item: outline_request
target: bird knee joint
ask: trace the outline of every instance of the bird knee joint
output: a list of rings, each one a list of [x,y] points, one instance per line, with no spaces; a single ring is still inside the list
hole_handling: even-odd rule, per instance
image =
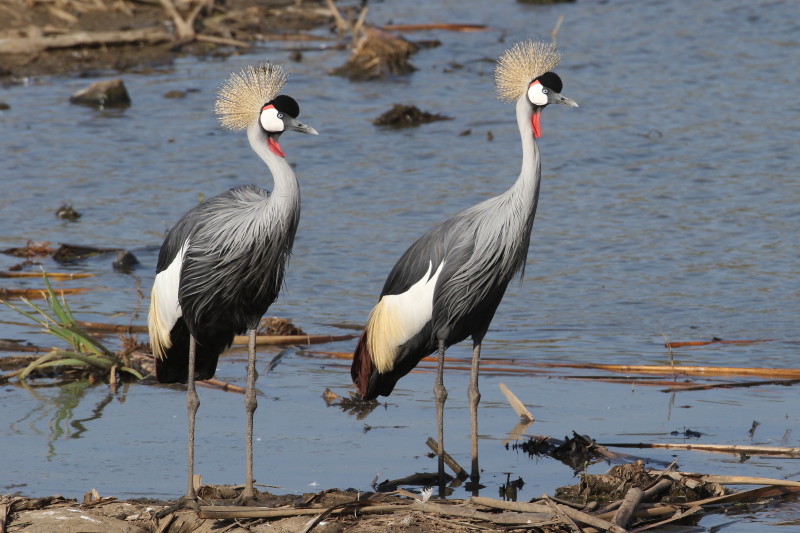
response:
[[[249,396],[251,395],[246,395],[245,397],[245,401],[244,401],[246,409],[253,411],[257,408],[258,404],[257,400],[255,396],[256,395]]]

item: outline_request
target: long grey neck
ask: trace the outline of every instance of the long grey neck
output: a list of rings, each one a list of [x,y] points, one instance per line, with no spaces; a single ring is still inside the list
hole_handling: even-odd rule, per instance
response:
[[[286,159],[273,153],[269,148],[266,136],[258,123],[253,123],[247,130],[248,139],[253,149],[266,164],[270,170],[274,181],[272,196],[273,200],[280,204],[284,204],[289,207],[295,204],[299,205],[299,186],[294,172]]]
[[[530,223],[532,223],[538,201],[541,166],[540,154],[538,144],[534,138],[531,126],[531,104],[527,101],[527,97],[523,94],[516,103],[516,117],[521,136],[522,148],[523,153],[521,171],[518,178],[509,191],[516,201],[521,202],[525,211],[529,213]]]

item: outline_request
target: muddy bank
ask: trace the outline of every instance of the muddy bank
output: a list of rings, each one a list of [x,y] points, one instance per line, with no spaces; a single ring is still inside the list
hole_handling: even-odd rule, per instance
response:
[[[301,3],[290,0],[228,0],[224,2],[212,0],[181,2],[170,0],[143,2],[124,0],[59,0],[52,2],[28,2],[24,0],[10,0],[0,5],[0,80],[7,82],[30,76],[74,74],[85,75],[106,71],[147,71],[167,65],[177,57],[191,54],[204,56],[229,55],[248,48],[253,41],[298,40],[310,38],[303,32],[329,24],[334,17],[322,1],[306,0]]]

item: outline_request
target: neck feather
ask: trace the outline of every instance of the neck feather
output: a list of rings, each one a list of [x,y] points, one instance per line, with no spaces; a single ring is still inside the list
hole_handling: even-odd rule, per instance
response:
[[[531,120],[532,108],[525,95],[521,96],[516,105],[516,116],[522,143],[522,165],[520,174],[512,189],[516,189],[516,194],[520,194],[524,200],[532,200],[532,209],[535,209],[538,196],[539,184],[541,173],[541,164],[539,148],[532,131]]]
[[[248,138],[252,148],[266,164],[270,170],[274,181],[274,186],[272,195],[276,197],[299,197],[299,186],[294,172],[289,164],[284,157],[278,156],[269,149],[268,142],[266,135],[257,123],[253,123],[247,130]]]

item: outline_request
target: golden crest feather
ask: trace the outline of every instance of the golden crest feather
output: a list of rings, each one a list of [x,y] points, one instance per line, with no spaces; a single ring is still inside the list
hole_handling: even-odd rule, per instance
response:
[[[497,94],[500,99],[507,102],[514,101],[524,94],[532,80],[553,69],[560,62],[560,55],[555,46],[545,42],[529,40],[517,43],[512,47],[506,50],[498,59],[494,74]]]
[[[218,90],[214,109],[223,127],[230,130],[244,130],[259,118],[262,106],[276,97],[288,78],[288,74],[282,65],[265,62],[256,66],[248,65],[238,73],[233,72]]]

